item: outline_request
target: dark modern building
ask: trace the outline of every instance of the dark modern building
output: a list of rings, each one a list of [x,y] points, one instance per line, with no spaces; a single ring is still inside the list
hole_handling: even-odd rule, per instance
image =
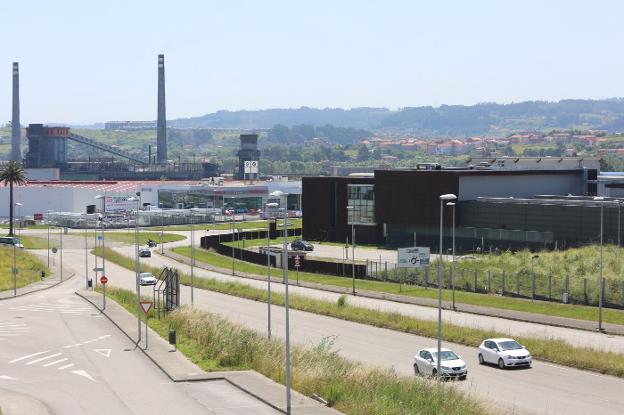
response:
[[[258,179],[258,164],[260,153],[257,146],[258,140],[258,134],[240,134],[240,148],[237,154],[239,160],[238,163],[238,171],[235,178],[239,180],[252,179]],[[245,171],[245,162],[254,162],[253,172],[247,173]]]
[[[304,177],[302,181],[303,234],[307,239],[340,242],[350,239],[352,224],[356,232],[356,243],[372,243],[394,247],[418,245],[436,248],[438,244],[440,216],[440,194],[456,194],[456,243],[461,250],[487,249],[491,246],[502,248],[574,245],[599,238],[600,202],[595,201],[597,170],[581,168],[562,170],[513,170],[457,169],[376,170],[372,175],[356,177]],[[607,198],[604,202],[605,220],[605,240],[617,241],[619,204]],[[453,208],[444,205],[444,238],[450,238]]]

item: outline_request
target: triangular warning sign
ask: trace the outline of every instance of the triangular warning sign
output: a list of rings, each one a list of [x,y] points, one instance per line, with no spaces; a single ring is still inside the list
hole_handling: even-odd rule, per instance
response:
[[[153,302],[145,301],[141,301],[140,304],[145,314],[146,314],[149,312],[153,305]]]

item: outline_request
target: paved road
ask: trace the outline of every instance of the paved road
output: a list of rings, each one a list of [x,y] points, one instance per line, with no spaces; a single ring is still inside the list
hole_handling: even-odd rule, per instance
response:
[[[533,369],[503,371],[487,366],[479,366],[476,357],[476,349],[453,344],[444,344],[455,350],[465,358],[470,370],[469,381],[455,383],[458,387],[474,395],[513,409],[518,413],[582,415],[593,413],[609,415],[621,414],[624,406],[624,380],[617,378],[540,362],[536,362]],[[315,344],[328,337],[333,338],[335,347],[344,357],[372,364],[395,368],[399,374],[412,375],[412,357],[418,348],[434,346],[435,342],[431,339],[293,310],[291,316],[291,338],[295,344]],[[265,304],[201,290],[194,290],[195,305],[199,308],[220,314],[260,332],[266,331],[266,314],[267,308]],[[134,289],[134,273],[110,263],[108,272],[111,284],[129,289]],[[278,336],[283,335],[283,307],[273,307],[273,333]],[[65,258],[68,264],[79,269],[84,260],[82,252],[68,252]],[[183,304],[190,301],[190,287],[182,287],[181,297]]]
[[[34,397],[44,403],[54,414],[89,414],[207,414],[271,414],[278,413],[225,382],[173,383],[111,323],[89,304],[72,293],[78,288],[82,288],[84,279],[82,275],[49,290],[13,299],[0,301],[0,388]]]

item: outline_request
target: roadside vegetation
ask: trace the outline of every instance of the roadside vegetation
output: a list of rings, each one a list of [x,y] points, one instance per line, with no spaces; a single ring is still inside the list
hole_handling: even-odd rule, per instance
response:
[[[294,309],[389,329],[431,338],[437,338],[437,322],[432,320],[424,320],[395,313],[384,312],[361,307],[350,306],[345,298],[332,302],[324,301],[296,295],[289,295],[289,306]],[[624,354],[583,347],[576,347],[562,340],[521,337],[515,337],[529,349],[535,358],[580,369],[586,369],[624,378]],[[267,292],[239,282],[224,282],[209,278],[199,278],[195,277],[195,287],[251,300],[267,302]],[[467,327],[444,323],[444,337],[445,341],[477,347],[483,339],[493,337],[507,337],[511,334]],[[107,248],[106,259],[130,270],[134,270],[135,261]],[[271,292],[272,303],[276,305],[284,305],[284,297],[282,293]],[[141,270],[157,275],[161,272],[159,268],[141,264]],[[180,272],[181,284],[190,285],[190,276]]]
[[[155,241],[159,244],[162,243],[175,242],[186,239],[186,237],[182,235],[170,233],[162,233],[163,238],[161,242],[161,232],[147,232],[139,230],[139,244],[144,246],[149,238]],[[135,233],[134,229],[126,231],[111,231],[109,230],[105,231],[105,241],[111,241],[130,245],[135,243]],[[88,231],[87,236],[92,239],[96,236],[93,231]],[[71,232],[72,235],[84,236],[84,231],[80,232]],[[101,235],[101,232],[97,232],[98,235]]]
[[[492,294],[483,294],[456,290],[455,295],[457,304],[467,304],[562,317],[593,321],[598,319],[598,311],[596,307],[572,304],[565,304],[543,301],[531,301],[524,299],[519,299]],[[437,290],[413,284],[401,284],[397,281],[363,280],[355,279],[356,290],[374,291],[389,294],[398,294],[406,296],[437,299]],[[211,250],[195,249],[195,258],[198,263],[204,263],[217,268],[221,268],[223,273],[231,273],[233,258],[221,255]],[[352,285],[352,278],[344,277],[303,272],[299,272],[299,280],[350,289]],[[235,260],[235,269],[237,273],[245,273],[263,276],[267,276],[267,267],[238,260]],[[613,309],[603,309],[603,321],[609,323],[624,324],[624,311]],[[190,247],[178,247],[172,249],[173,252],[190,258]],[[452,301],[452,291],[446,288],[443,292],[443,301]],[[272,268],[270,273],[274,276],[280,275],[282,269]],[[430,278],[434,278],[434,272]],[[293,270],[290,274],[294,276]],[[409,278],[406,282],[410,282]]]
[[[37,281],[41,281],[41,271],[44,271],[46,276],[50,276],[50,272],[44,264],[35,256],[21,249],[16,249],[16,263],[18,271],[17,278],[17,288],[22,287]],[[0,249],[0,291],[13,289],[13,276],[12,272],[13,264],[13,248],[1,246]]]
[[[291,358],[292,388],[308,396],[316,394],[327,400],[332,407],[344,413],[361,415],[394,414],[488,414],[487,410],[481,403],[448,384],[439,384],[434,381],[421,378],[411,378],[399,376],[391,369],[375,368],[340,357],[333,349],[330,338],[316,345],[304,347],[291,347]],[[270,339],[214,314],[184,308],[180,311],[173,312],[160,321],[154,318],[149,320],[150,324],[164,339],[170,329],[176,329],[180,341],[179,348],[189,358],[205,370],[235,370],[252,369],[282,384],[285,378],[284,360],[285,356],[285,346],[280,340]],[[131,313],[137,308],[133,292],[111,288],[107,291],[110,298],[119,302]]]
[[[237,221],[233,222],[236,229],[258,229],[265,230],[267,227],[267,220],[259,220],[257,221]],[[205,230],[231,230],[232,226],[232,221],[227,222],[210,224],[197,224],[193,227],[196,231]],[[173,225],[163,227],[164,231],[190,231],[191,229],[190,225]],[[289,227],[300,228],[302,227],[302,219],[296,218],[289,218]],[[279,229],[281,229],[282,220],[278,220]],[[158,229],[158,227],[152,227],[152,229]],[[237,214],[238,217],[243,214]]]
[[[19,236],[20,243],[22,243],[26,249],[48,249],[48,242],[47,237],[38,237],[26,235]],[[58,241],[54,239],[50,239],[50,248],[57,247],[57,249],[60,245]]]

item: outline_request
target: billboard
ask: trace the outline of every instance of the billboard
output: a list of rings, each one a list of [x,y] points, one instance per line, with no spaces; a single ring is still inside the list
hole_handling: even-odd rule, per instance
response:
[[[106,211],[131,211],[136,209],[136,201],[132,201],[128,200],[132,195],[124,195],[122,196],[106,196],[105,201],[105,205]]]
[[[397,264],[398,268],[416,268],[425,267],[429,266],[430,262],[430,247],[410,247],[408,248],[398,248],[397,252],[398,256]]]

